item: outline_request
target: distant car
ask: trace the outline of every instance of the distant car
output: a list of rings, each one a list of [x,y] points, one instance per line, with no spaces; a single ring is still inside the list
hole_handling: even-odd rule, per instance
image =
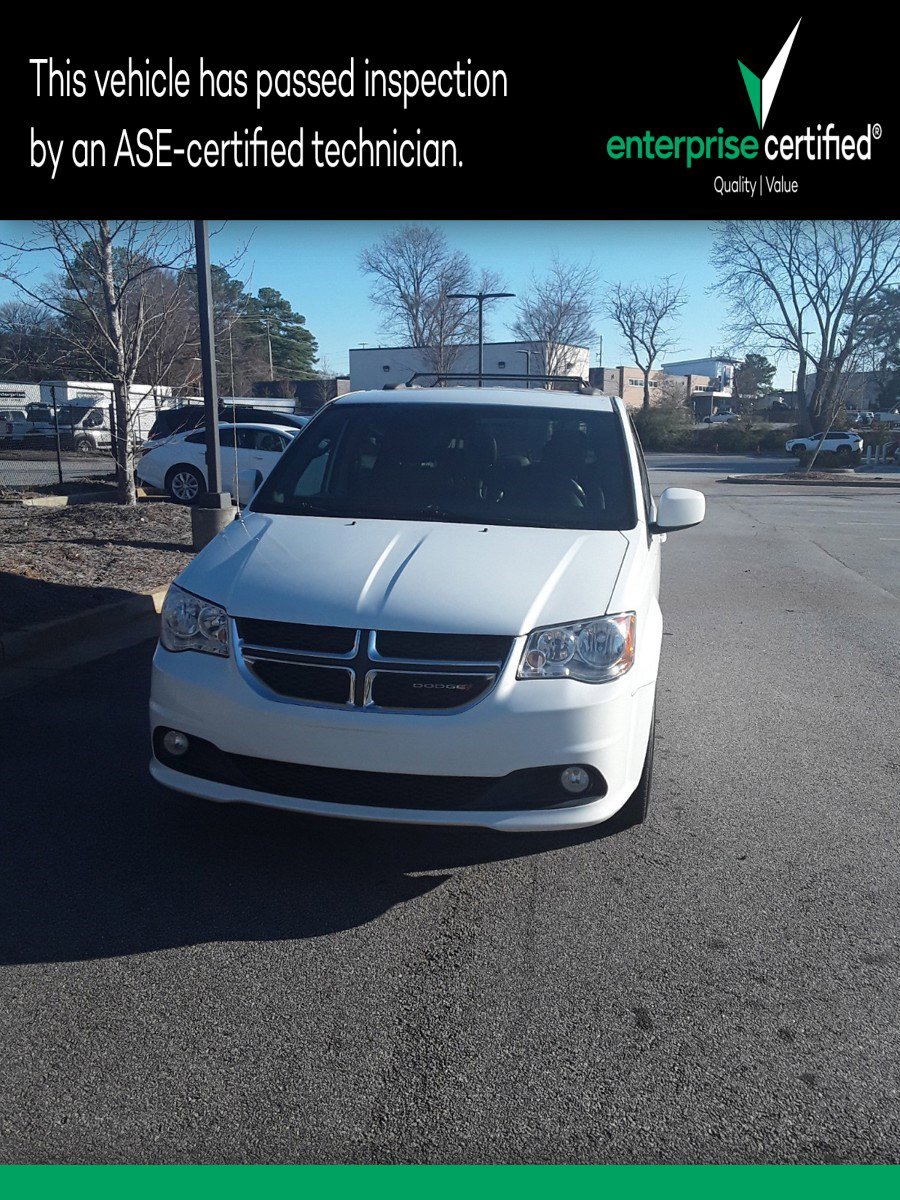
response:
[[[201,428],[205,422],[205,407],[199,404],[189,404],[176,407],[163,409],[157,414],[148,436],[148,441],[156,441]],[[230,423],[258,423],[271,424],[299,429],[304,427],[309,418],[290,413],[244,405],[226,406],[219,404],[219,420],[226,420]]]
[[[733,412],[728,411],[714,414],[703,419],[704,423],[713,424],[722,424],[727,423],[736,418],[738,414]]]
[[[832,430],[826,434],[820,433],[805,437],[791,439],[784,444],[788,453],[801,457],[820,449],[849,459],[852,455],[861,453],[863,448],[863,440],[857,433],[850,431],[840,431]]]
[[[295,428],[271,424],[224,424],[220,426],[221,464],[223,489],[231,493],[240,503],[245,503],[268,474],[282,453],[299,431]],[[176,435],[145,448],[136,472],[138,479],[150,487],[165,491],[175,503],[193,505],[207,489],[205,430],[197,430]]]
[[[25,410],[8,411],[4,416],[8,432],[6,436],[14,442],[27,444],[28,440],[55,436],[55,428],[52,408],[44,405],[28,405]]]
[[[72,404],[62,406],[59,410],[60,441],[63,449],[73,449],[79,453],[94,454],[111,449],[111,431],[104,407]]]
[[[900,425],[900,412],[896,409],[888,411],[877,411],[872,414],[872,423],[878,425],[887,425],[889,426]]]

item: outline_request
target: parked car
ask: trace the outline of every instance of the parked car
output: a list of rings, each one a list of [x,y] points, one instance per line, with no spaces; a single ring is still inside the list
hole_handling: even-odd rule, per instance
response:
[[[872,425],[900,426],[900,412],[896,409],[888,411],[877,411],[872,414]]]
[[[847,417],[850,424],[854,427],[868,427],[874,422],[875,413],[871,411],[852,411],[848,410]]]
[[[10,409],[0,411],[0,440],[4,441],[8,441],[12,439],[16,423],[23,423],[27,420],[25,410],[15,410]]]
[[[241,502],[246,500],[267,475],[297,432],[294,428],[267,424],[245,425],[222,424],[220,428],[221,465],[223,488]],[[136,470],[137,478],[147,486],[166,491],[176,503],[194,504],[207,489],[206,448],[205,430],[178,434],[145,449]]]
[[[59,422],[61,443],[64,449],[72,449],[84,454],[98,453],[111,449],[111,432],[106,411],[102,405],[87,406],[73,404],[62,406],[59,410]]]
[[[727,411],[707,416],[703,418],[704,423],[711,424],[718,424],[727,423],[736,418],[738,414],[733,412]]]
[[[356,819],[488,827],[508,831],[572,829],[603,822],[622,809],[627,822],[643,821],[650,797],[662,618],[658,600],[661,545],[667,533],[700,523],[706,506],[701,492],[669,487],[655,502],[641,451],[624,403],[616,397],[511,389],[435,388],[349,394],[328,404],[293,442],[237,522],[213,540],[175,581],[166,598],[151,684],[152,774],[162,784],[190,795]]]
[[[29,440],[55,436],[55,428],[53,412],[50,407],[42,405],[29,405],[23,410],[9,410],[5,416],[5,421],[8,432],[6,436],[16,443],[24,444]]]
[[[832,430],[826,433],[817,433],[810,436],[790,439],[784,444],[787,452],[802,458],[818,449],[849,459],[855,454],[861,454],[863,447],[863,440],[858,433],[851,431]]]
[[[201,428],[205,422],[205,407],[198,404],[190,404],[177,407],[162,409],[158,412],[148,436],[148,441],[156,441]],[[299,429],[304,427],[308,418],[294,414],[244,405],[227,406],[219,405],[219,419],[231,423],[257,423],[271,424]]]

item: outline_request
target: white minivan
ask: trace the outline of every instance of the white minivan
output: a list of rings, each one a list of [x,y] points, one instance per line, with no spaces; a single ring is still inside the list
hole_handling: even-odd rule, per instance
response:
[[[641,450],[621,399],[581,392],[457,387],[350,393],[322,409],[281,457],[239,520],[211,542],[174,582],[164,603],[151,695],[152,775],[171,789],[216,801],[253,803],[333,817],[483,827],[509,831],[572,829],[605,821],[621,810],[629,824],[644,820],[650,792],[662,619],[658,601],[661,544],[667,532],[698,524],[704,517],[703,495],[672,487],[653,500]]]

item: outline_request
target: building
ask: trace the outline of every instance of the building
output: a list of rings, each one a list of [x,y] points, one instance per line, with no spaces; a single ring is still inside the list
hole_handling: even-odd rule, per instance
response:
[[[680,376],[706,376],[710,385],[715,385],[715,390],[729,397],[733,395],[734,371],[740,360],[722,356],[710,356],[702,358],[666,362],[662,364],[662,369],[666,374]]]
[[[650,404],[656,406],[666,401],[690,404],[698,417],[707,415],[730,402],[732,390],[722,391],[715,380],[704,374],[676,374],[657,368],[649,374]],[[644,398],[643,375],[641,368],[633,365],[621,365],[614,367],[595,367],[590,370],[590,384],[604,394],[618,396],[631,408],[642,407]]]
[[[643,373],[639,367],[622,365],[614,367],[600,367],[590,368],[590,384],[605,395],[613,395],[623,399],[629,407],[642,407],[644,394]],[[653,370],[650,375],[649,386],[651,394],[651,404],[658,403],[664,394],[665,373],[660,370]]]
[[[435,373],[435,352],[431,347],[370,347],[350,349],[350,387],[352,391],[375,389],[407,383],[415,373]],[[514,341],[484,343],[484,374],[508,375],[511,387],[528,387],[527,378],[512,378],[517,375],[545,373],[543,349],[538,343]],[[564,367],[558,373],[587,380],[589,376],[589,351],[587,347],[561,346],[557,354]],[[455,373],[470,372],[470,378],[454,381],[464,386],[475,382],[472,373],[478,370],[478,344],[464,344],[453,348],[452,363],[446,370]],[[429,380],[424,378],[418,382],[427,384]]]

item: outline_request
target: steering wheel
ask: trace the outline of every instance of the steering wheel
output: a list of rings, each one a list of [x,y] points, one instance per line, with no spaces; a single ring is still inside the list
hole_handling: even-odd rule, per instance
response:
[[[580,484],[573,477],[565,481],[565,485],[567,492],[573,499],[577,501],[580,507],[587,507],[586,493]]]

